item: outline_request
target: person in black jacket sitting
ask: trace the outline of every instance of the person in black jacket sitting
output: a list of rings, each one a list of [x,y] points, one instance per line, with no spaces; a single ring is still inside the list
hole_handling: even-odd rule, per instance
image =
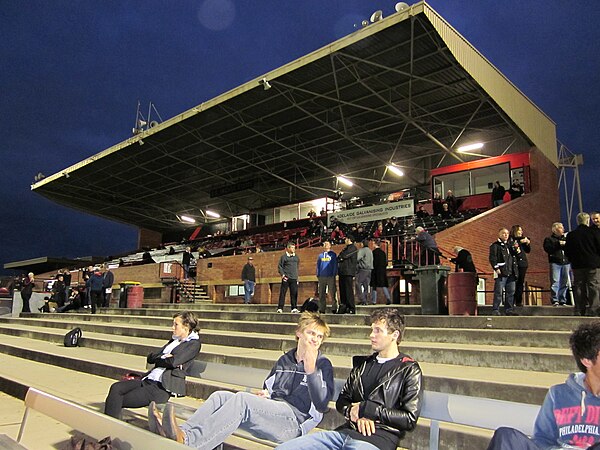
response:
[[[398,347],[401,341],[405,326],[404,317],[394,308],[383,308],[375,311],[370,315],[371,329],[370,339],[373,355],[353,357],[353,368],[336,402],[336,409],[346,418],[346,422],[335,430],[312,433],[289,441],[277,447],[278,450],[313,449],[342,449],[349,448],[395,450],[407,431],[412,431],[416,426],[422,404],[422,373],[418,363],[409,356],[400,352]]]
[[[166,403],[171,396],[185,396],[185,377],[187,371],[199,353],[201,345],[197,331],[198,321],[194,313],[185,311],[176,313],[173,317],[172,338],[165,346],[147,355],[147,362],[154,365],[153,369],[144,375],[141,379],[125,380],[114,383],[110,388],[109,393],[105,401],[105,414],[120,419],[124,407],[137,408],[147,406],[153,401],[160,403]]]

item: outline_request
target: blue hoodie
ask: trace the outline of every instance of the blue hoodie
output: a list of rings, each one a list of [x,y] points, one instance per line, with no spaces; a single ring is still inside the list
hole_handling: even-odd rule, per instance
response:
[[[317,277],[334,277],[337,275],[338,265],[337,257],[336,253],[330,250],[331,251],[324,251],[319,254],[317,258],[316,273]]]
[[[591,393],[584,385],[585,373],[578,373],[570,374],[565,383],[551,387],[546,396],[535,423],[533,439],[543,450],[568,448],[569,449],[584,449],[596,443],[600,443],[600,398]]]

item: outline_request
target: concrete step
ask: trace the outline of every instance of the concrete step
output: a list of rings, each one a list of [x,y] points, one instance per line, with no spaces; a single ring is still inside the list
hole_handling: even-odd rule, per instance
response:
[[[495,329],[491,327],[471,329],[465,329],[418,326],[414,327],[408,326],[405,331],[404,340],[415,342],[427,342],[464,344],[475,343],[483,345],[554,348],[564,349],[568,347],[569,331],[554,331]],[[33,324],[38,326],[59,327],[66,322],[88,323],[89,331],[99,331],[101,326],[106,323],[117,324],[160,326],[167,330],[171,323],[171,317],[126,316],[99,314],[93,315],[71,314],[33,314],[22,318],[7,319],[7,323]],[[271,321],[265,322],[263,316],[260,321],[242,320],[204,319],[200,319],[200,328],[204,333],[206,330],[245,333],[266,333],[282,335],[291,335],[295,332],[296,324],[288,321],[275,322]],[[339,338],[365,339],[371,329],[366,325],[362,326],[354,324],[331,324],[332,337]]]
[[[63,331],[23,326],[22,331],[4,335],[0,347],[0,352],[32,360],[116,379],[128,371],[145,372],[145,355],[152,350],[163,345],[166,340],[132,337],[125,342],[117,342],[114,335],[85,332],[80,347],[68,348],[62,346]],[[566,375],[558,373],[532,373],[525,370],[515,370],[462,366],[422,362],[426,388],[430,390],[537,404],[541,403],[549,386],[565,381]],[[273,350],[246,349],[204,344],[198,360],[229,365],[233,367],[250,367],[267,371],[271,368],[274,361],[281,355],[281,351]],[[350,372],[351,358],[342,356],[328,355],[333,364],[336,378],[345,379]],[[219,380],[202,380],[202,385],[191,385],[193,395],[202,398],[211,392],[210,382]],[[254,381],[254,387],[261,387],[262,379]]]
[[[405,317],[407,327],[456,328],[465,328],[480,329],[487,328],[498,329],[571,331],[584,321],[592,321],[597,319],[585,317],[563,316],[547,316],[542,318],[529,316],[512,317],[500,316],[455,316],[433,315],[411,315]],[[204,309],[203,305],[188,304],[178,308],[148,308],[126,309],[109,308],[100,310],[100,314],[122,316],[161,317],[172,317],[176,310],[188,310],[196,312],[201,318],[221,320],[236,320],[281,322],[286,321],[292,323],[297,321],[298,315],[289,313],[278,314],[271,308],[266,311],[259,310],[260,305],[220,305],[220,308],[213,308],[214,303],[209,310]],[[342,315],[326,314],[325,318],[329,324],[364,325],[368,317],[368,311],[359,308],[356,315]],[[399,307],[402,311],[405,307]]]
[[[454,364],[478,367],[533,370],[539,372],[555,372],[570,373],[574,368],[573,359],[569,351],[562,348],[552,348],[509,346],[495,346],[483,344],[467,344],[436,342],[416,342],[405,340],[401,344],[404,351],[420,362],[432,362],[444,364]],[[79,326],[84,330],[94,331],[124,338],[119,342],[124,351],[135,354],[138,350],[131,344],[130,337],[151,337],[167,341],[172,333],[166,328],[139,327],[133,328],[128,324],[117,325],[113,323],[108,324],[63,320],[68,317],[76,317],[81,315],[65,315],[62,321],[52,322],[45,320],[41,329],[24,325],[16,327],[9,323],[2,325],[7,319],[0,319],[0,333],[14,335],[31,336],[35,333],[46,334],[50,325],[60,329],[65,333],[75,326]],[[256,333],[203,329],[201,333],[202,343],[207,344],[243,348],[251,348],[267,350],[286,351],[295,346],[295,339],[292,334]],[[367,338],[368,331],[365,327],[363,337],[359,339],[353,338],[330,338],[321,347],[326,355],[347,356],[371,353]],[[89,342],[88,346],[101,344]]]

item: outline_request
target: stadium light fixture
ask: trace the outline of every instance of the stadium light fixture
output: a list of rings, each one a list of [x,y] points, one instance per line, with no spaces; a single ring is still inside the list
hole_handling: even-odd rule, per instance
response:
[[[407,3],[403,2],[398,2],[397,4],[396,2],[395,9],[398,13],[399,12],[403,11],[409,8],[409,6]]]
[[[342,176],[336,176],[337,180],[342,184],[348,187],[352,187],[353,186],[353,182],[350,180]]]
[[[220,214],[219,214],[215,212],[210,210],[206,210],[206,215],[215,218],[219,218],[221,217]]]
[[[180,218],[181,221],[186,223],[190,223],[191,224],[196,223],[196,220],[193,218],[189,216],[183,215],[181,215]]]
[[[401,177],[402,176],[404,176],[404,172],[401,169],[394,165],[390,164],[388,166],[387,164],[387,169],[394,174]]]
[[[271,85],[267,79],[266,77],[264,78],[262,78],[259,82],[259,84],[263,86],[264,90],[268,90],[271,89],[272,86]]]
[[[475,143],[473,144],[465,145],[457,148],[457,152],[462,153],[480,149],[485,145],[482,143]]]

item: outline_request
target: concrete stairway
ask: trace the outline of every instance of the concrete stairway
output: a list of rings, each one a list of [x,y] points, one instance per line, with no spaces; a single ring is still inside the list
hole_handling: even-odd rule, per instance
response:
[[[267,370],[281,353],[295,345],[294,330],[298,314],[275,314],[273,305],[219,305],[203,304],[158,305],[154,308],[101,310],[99,314],[31,314],[18,318],[0,318],[0,368],[18,360],[21,365],[38,364],[59,370],[69,370],[72,377],[97,376],[115,380],[128,371],[144,372],[145,356],[150,350],[163,345],[170,337],[171,318],[176,309],[195,309],[201,318],[202,361]],[[407,328],[401,348],[420,362],[424,372],[426,389],[430,390],[537,404],[541,403],[549,386],[564,381],[568,372],[576,369],[568,348],[568,333],[586,318],[549,316],[541,317],[470,317],[418,316],[414,307],[401,307],[407,315]],[[334,365],[336,378],[345,378],[349,373],[352,355],[371,353],[367,337],[370,329],[364,323],[370,307],[359,307],[357,315],[326,315],[333,334],[322,347]],[[194,398],[202,399],[218,388],[237,389],[243,384],[260,387],[260,381],[252,380],[248,383],[227,384],[220,380],[189,378],[190,411],[194,406]],[[445,439],[449,448],[479,448],[490,435],[479,431],[447,427]],[[64,334],[76,325],[83,329],[83,337],[80,348],[63,348],[62,343]],[[405,442],[408,448],[426,448],[427,425],[425,421]],[[7,376],[3,367],[0,371],[2,389],[19,382],[17,375]],[[325,429],[336,425],[341,418],[331,413],[322,425]]]

